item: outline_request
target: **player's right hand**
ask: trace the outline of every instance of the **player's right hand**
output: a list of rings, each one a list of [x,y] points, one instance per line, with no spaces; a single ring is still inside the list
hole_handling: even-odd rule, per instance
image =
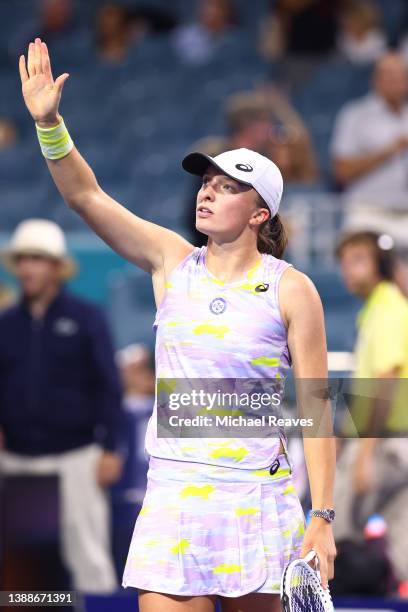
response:
[[[31,115],[40,127],[51,127],[55,125],[59,122],[60,118],[58,111],[62,90],[65,82],[69,76],[67,73],[60,75],[55,81],[52,74],[50,60],[48,50],[46,44],[40,38],[36,38],[34,43],[29,43],[27,63],[26,65],[25,55],[21,55],[19,61],[19,68],[22,85],[22,91],[25,103]]]

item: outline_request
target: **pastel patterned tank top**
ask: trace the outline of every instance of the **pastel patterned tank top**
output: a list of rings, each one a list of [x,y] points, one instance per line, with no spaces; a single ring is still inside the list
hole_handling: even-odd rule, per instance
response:
[[[291,265],[268,254],[262,254],[261,261],[249,272],[244,280],[230,283],[224,283],[212,275],[205,265],[207,246],[195,248],[171,273],[163,300],[158,309],[153,326],[156,331],[156,375],[158,379],[211,379],[240,378],[284,379],[292,363],[287,344],[287,332],[280,314],[278,300],[278,286],[282,273]],[[279,452],[280,438],[286,444],[284,433],[272,437],[206,438],[163,438],[157,436],[157,400],[147,428],[145,448],[148,454],[157,457],[248,469],[264,469],[271,465]]]

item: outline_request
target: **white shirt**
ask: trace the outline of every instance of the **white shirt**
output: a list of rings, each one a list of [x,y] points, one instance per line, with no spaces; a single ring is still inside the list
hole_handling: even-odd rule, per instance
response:
[[[380,30],[369,31],[361,41],[345,33],[341,34],[338,39],[338,48],[345,58],[347,58],[351,63],[363,65],[375,61],[385,53],[387,46],[386,36]]]
[[[362,156],[382,150],[404,135],[408,137],[408,105],[404,105],[400,113],[393,112],[383,99],[372,93],[356,101],[347,104],[340,112],[336,120],[331,146],[331,153],[333,158],[349,158]],[[353,181],[347,189],[347,194],[358,197],[362,201],[370,195],[370,203],[377,203],[383,205],[408,208],[408,149]]]

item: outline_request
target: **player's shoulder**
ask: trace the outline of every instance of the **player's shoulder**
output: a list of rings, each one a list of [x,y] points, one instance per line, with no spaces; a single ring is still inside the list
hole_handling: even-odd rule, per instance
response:
[[[291,266],[283,272],[279,285],[279,301],[282,312],[286,320],[292,319],[300,313],[308,313],[312,316],[321,314],[323,308],[319,294],[315,285],[311,278],[306,274]]]
[[[305,273],[299,270],[293,266],[288,266],[284,271],[280,282],[280,286],[282,290],[287,291],[294,293],[298,292],[303,292],[316,291],[315,285],[311,278]]]
[[[205,248],[203,247],[196,247],[187,241],[179,244],[177,249],[168,252],[165,258],[164,265],[164,269],[167,279],[172,274],[178,272],[184,273],[189,264],[197,264],[203,255]]]

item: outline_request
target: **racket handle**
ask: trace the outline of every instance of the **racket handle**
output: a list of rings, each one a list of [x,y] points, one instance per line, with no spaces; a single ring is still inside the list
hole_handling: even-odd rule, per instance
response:
[[[312,548],[305,556],[305,557],[301,559],[307,563],[312,560],[315,559],[315,570],[317,574],[319,581],[321,581],[321,576],[319,568],[318,558],[316,553]]]
[[[313,560],[314,558],[314,568],[318,577],[319,581],[321,581],[321,576],[319,568],[319,564],[317,555],[313,548],[305,555],[305,556],[302,560],[306,562],[307,563]]]
[[[316,557],[316,553],[313,549],[309,551],[309,552],[301,559],[307,563],[314,559]]]

